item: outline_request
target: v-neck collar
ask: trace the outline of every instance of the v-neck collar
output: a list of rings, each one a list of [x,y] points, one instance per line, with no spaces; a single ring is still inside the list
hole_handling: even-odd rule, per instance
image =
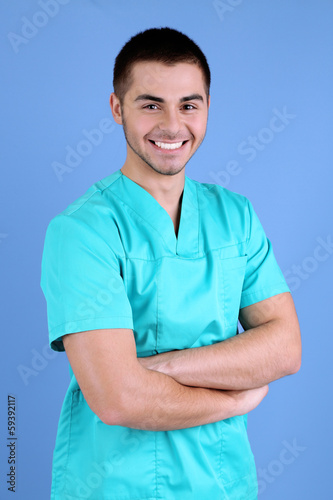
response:
[[[167,212],[148,191],[118,170],[119,176],[117,183],[117,195],[141,217],[147,222],[161,235],[171,252],[182,257],[197,257],[199,252],[199,211],[196,186],[194,182],[185,175],[184,187],[181,205],[181,211],[178,232],[178,236],[176,236],[173,222],[170,216]]]

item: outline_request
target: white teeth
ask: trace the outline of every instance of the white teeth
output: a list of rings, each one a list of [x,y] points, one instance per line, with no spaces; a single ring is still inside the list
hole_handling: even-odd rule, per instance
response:
[[[175,143],[169,144],[171,143],[155,142],[154,142],[157,146],[163,149],[167,149],[171,150],[180,148],[182,146],[183,142]]]

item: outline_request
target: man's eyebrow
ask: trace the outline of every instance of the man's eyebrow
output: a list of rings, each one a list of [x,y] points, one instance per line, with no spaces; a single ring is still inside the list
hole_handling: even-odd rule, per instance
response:
[[[145,100],[156,101],[154,102],[164,103],[165,101],[164,99],[159,97],[148,94],[141,94],[135,98],[135,102],[138,101]],[[194,100],[199,100],[203,102],[203,97],[199,94],[195,93],[185,97],[180,98],[180,103],[181,103]]]
[[[180,101],[182,103],[188,101],[197,100],[204,101],[203,97],[199,94],[196,93],[189,96],[181,98]]]

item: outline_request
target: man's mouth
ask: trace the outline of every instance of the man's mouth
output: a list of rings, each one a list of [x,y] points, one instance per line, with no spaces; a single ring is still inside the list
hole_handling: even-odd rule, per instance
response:
[[[179,149],[187,142],[189,142],[187,140],[179,142],[175,142],[171,143],[149,140],[150,142],[156,146],[161,149],[168,150],[175,150]]]

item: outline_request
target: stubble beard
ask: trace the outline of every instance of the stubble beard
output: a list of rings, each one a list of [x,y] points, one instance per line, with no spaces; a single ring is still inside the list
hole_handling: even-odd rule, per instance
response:
[[[163,175],[167,175],[171,176],[176,175],[184,169],[190,158],[189,158],[185,164],[179,167],[171,167],[166,170],[159,167],[159,166],[152,162],[151,158],[147,155],[145,155],[140,151],[140,147],[130,141],[126,121],[122,112],[122,121],[125,138],[128,145],[137,156],[152,169],[156,172]],[[198,144],[200,145],[202,141]]]

